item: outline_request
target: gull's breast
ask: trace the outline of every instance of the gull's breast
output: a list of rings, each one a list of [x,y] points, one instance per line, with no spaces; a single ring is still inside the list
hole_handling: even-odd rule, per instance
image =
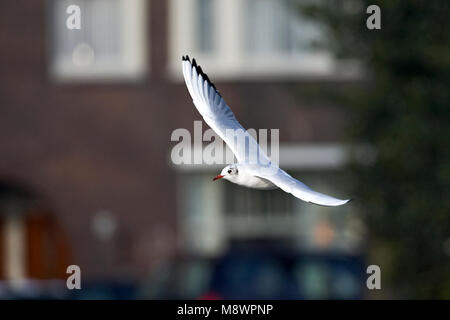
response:
[[[279,188],[270,181],[266,179],[255,176],[249,175],[247,175],[244,177],[235,182],[238,184],[249,188],[251,188],[263,190],[270,190]]]

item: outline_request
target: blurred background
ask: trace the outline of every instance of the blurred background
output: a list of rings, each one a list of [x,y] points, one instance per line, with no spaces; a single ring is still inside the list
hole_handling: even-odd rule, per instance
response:
[[[149,299],[304,299],[450,298],[449,101],[450,33],[448,27],[449,3],[445,1],[281,0],[43,0],[35,1],[15,0],[0,3],[0,298]],[[172,130],[183,127],[193,133],[193,120],[202,120],[191,101],[182,79],[181,55],[194,56],[214,82],[245,128],[280,128],[280,166],[315,189],[342,198],[355,198],[349,205],[333,208],[310,205],[280,191],[269,192],[246,189],[225,182],[211,182],[222,166],[175,166],[170,159]],[[366,289],[366,268],[373,263],[381,267],[381,290]],[[366,29],[367,7],[372,3],[381,7],[381,30]],[[66,269],[70,265],[81,266],[81,290],[66,289]],[[68,30],[66,7],[74,4],[81,8],[81,30]]]

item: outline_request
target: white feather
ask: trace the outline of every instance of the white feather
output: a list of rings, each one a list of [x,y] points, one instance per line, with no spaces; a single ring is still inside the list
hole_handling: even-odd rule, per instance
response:
[[[329,206],[337,206],[342,205],[350,201],[338,199],[315,191],[291,176],[278,167],[274,172],[269,172],[256,165],[247,164],[249,152],[254,152],[258,154],[258,161],[265,164],[270,163],[269,159],[253,137],[248,133],[236,119],[234,114],[210,81],[207,77],[196,64],[194,59],[192,64],[188,57],[182,58],[183,73],[187,88],[193,100],[195,106],[205,121],[225,142],[233,152],[237,160],[240,170],[246,170],[245,174],[250,174],[254,177],[261,180],[268,180],[275,185],[284,191],[302,200],[320,205]],[[235,132],[242,129],[245,139],[249,141],[245,148],[239,147],[227,135],[227,129]],[[247,186],[252,187],[250,182]]]

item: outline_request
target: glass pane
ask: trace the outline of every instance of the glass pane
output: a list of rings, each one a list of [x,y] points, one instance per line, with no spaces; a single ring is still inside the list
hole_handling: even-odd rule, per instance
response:
[[[214,30],[214,12],[215,0],[197,0],[198,11],[197,28],[197,42],[198,50],[202,52],[211,52],[214,48],[213,38]]]
[[[302,17],[299,5],[302,0],[245,0],[244,4],[245,30],[245,42],[244,47],[247,52],[254,54],[296,54],[311,51],[313,42],[321,37],[321,31],[319,25]]]
[[[225,194],[224,211],[226,215],[263,216],[275,216],[273,215],[284,216],[294,214],[293,209],[293,204],[294,198],[288,194],[280,190],[266,191],[240,187],[228,182],[224,183]]]
[[[120,55],[120,37],[119,0],[59,0],[57,1],[52,1],[52,13],[53,51],[52,56],[57,59],[66,59],[85,61],[89,55],[91,59],[87,62],[91,63],[105,59],[117,59]],[[66,21],[69,16],[66,12],[68,5],[78,5],[81,10],[81,30],[69,30],[66,26]]]

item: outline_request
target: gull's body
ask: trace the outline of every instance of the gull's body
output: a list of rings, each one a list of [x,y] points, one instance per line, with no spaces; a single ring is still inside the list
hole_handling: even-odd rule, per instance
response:
[[[238,163],[234,165],[238,171],[238,174],[231,175],[224,172],[223,178],[231,182],[245,187],[262,190],[271,190],[279,188],[273,183],[270,180],[251,174],[252,170],[248,164],[242,163]]]
[[[226,143],[234,153],[238,163],[226,166],[214,180],[222,178],[239,185],[251,188],[266,190],[280,188],[285,191],[304,201],[320,205],[331,206],[338,206],[346,203],[351,200],[341,200],[315,191],[292,177],[273,163],[269,159],[252,136],[246,132],[236,119],[234,115],[208,77],[196,63],[195,59],[191,62],[188,56],[182,58],[183,73],[186,85],[196,107],[205,121]],[[228,135],[229,131],[242,133],[243,143],[236,142],[235,137]],[[255,155],[256,161],[251,161],[249,155]]]

